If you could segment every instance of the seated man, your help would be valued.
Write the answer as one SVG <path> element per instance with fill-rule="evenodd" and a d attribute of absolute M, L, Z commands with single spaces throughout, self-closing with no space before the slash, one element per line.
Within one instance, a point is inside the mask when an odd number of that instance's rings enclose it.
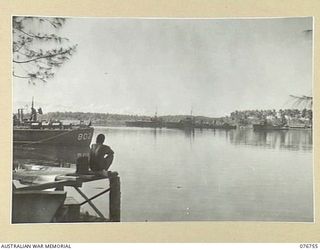
<path fill-rule="evenodd" d="M 108 146 L 103 144 L 105 137 L 103 134 L 99 134 L 96 139 L 96 143 L 91 146 L 89 157 L 89 165 L 91 170 L 97 174 L 103 176 L 107 176 L 107 171 L 112 163 L 114 158 L 114 153 L 112 149 Z"/>

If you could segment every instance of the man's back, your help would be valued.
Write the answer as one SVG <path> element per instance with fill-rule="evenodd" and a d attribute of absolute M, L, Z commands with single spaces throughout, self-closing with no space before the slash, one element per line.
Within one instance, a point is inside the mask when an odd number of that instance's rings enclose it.
<path fill-rule="evenodd" d="M 89 158 L 90 167 L 93 171 L 97 171 L 105 169 L 106 167 L 107 162 L 105 156 L 108 155 L 113 155 L 114 152 L 112 151 L 110 147 L 102 144 L 94 144 L 91 146 Z"/>

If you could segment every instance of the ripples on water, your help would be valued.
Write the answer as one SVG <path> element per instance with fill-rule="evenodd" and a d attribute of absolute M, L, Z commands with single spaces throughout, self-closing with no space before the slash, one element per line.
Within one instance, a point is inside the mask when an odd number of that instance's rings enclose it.
<path fill-rule="evenodd" d="M 94 139 L 99 132 L 106 134 L 106 144 L 110 145 L 115 152 L 115 160 L 110 169 L 119 172 L 121 180 L 122 202 L 121 221 L 150 221 L 237 220 L 244 221 L 248 220 L 267 221 L 313 221 L 313 201 L 312 132 L 307 130 L 273 131 L 233 130 L 194 130 L 188 131 L 172 129 L 127 128 L 121 127 L 115 128 L 96 127 Z M 21 148 L 14 148 L 14 161 L 29 160 L 54 160 L 59 163 L 74 162 L 78 153 L 88 152 L 87 148 Z M 105 182 L 101 181 L 84 185 L 90 195 L 100 192 L 99 188 L 105 186 Z M 100 197 L 97 201 L 98 207 L 107 207 L 107 197 Z M 69 194 L 77 195 L 70 190 Z"/>

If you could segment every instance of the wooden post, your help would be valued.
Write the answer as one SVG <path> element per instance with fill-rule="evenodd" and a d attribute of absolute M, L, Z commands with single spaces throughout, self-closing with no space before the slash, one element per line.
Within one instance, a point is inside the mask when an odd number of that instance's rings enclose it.
<path fill-rule="evenodd" d="M 120 179 L 117 172 L 109 172 L 110 189 L 109 200 L 109 211 L 110 221 L 113 222 L 120 222 L 120 214 L 121 200 L 120 183 Z"/>

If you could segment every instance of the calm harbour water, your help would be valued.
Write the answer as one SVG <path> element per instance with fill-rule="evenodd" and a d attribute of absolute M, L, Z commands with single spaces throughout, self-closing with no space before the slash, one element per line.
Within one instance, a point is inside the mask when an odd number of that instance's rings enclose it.
<path fill-rule="evenodd" d="M 118 127 L 95 127 L 94 140 L 97 134 L 102 133 L 106 135 L 106 144 L 110 145 L 115 152 L 115 160 L 110 170 L 119 172 L 121 180 L 121 221 L 264 221 L 313 221 L 313 160 L 312 132 L 305 130 L 255 132 L 251 130 L 202 130 L 186 131 L 173 129 L 132 128 Z M 84 187 L 89 195 L 93 195 L 101 191 L 106 185 L 106 180 L 90 183 L 86 183 Z M 108 199 L 105 195 L 96 200 L 97 207 L 101 208 L 107 215 Z M 82 200 L 75 192 L 69 190 L 68 194 Z M 90 207 L 84 207 L 91 213 Z"/>

